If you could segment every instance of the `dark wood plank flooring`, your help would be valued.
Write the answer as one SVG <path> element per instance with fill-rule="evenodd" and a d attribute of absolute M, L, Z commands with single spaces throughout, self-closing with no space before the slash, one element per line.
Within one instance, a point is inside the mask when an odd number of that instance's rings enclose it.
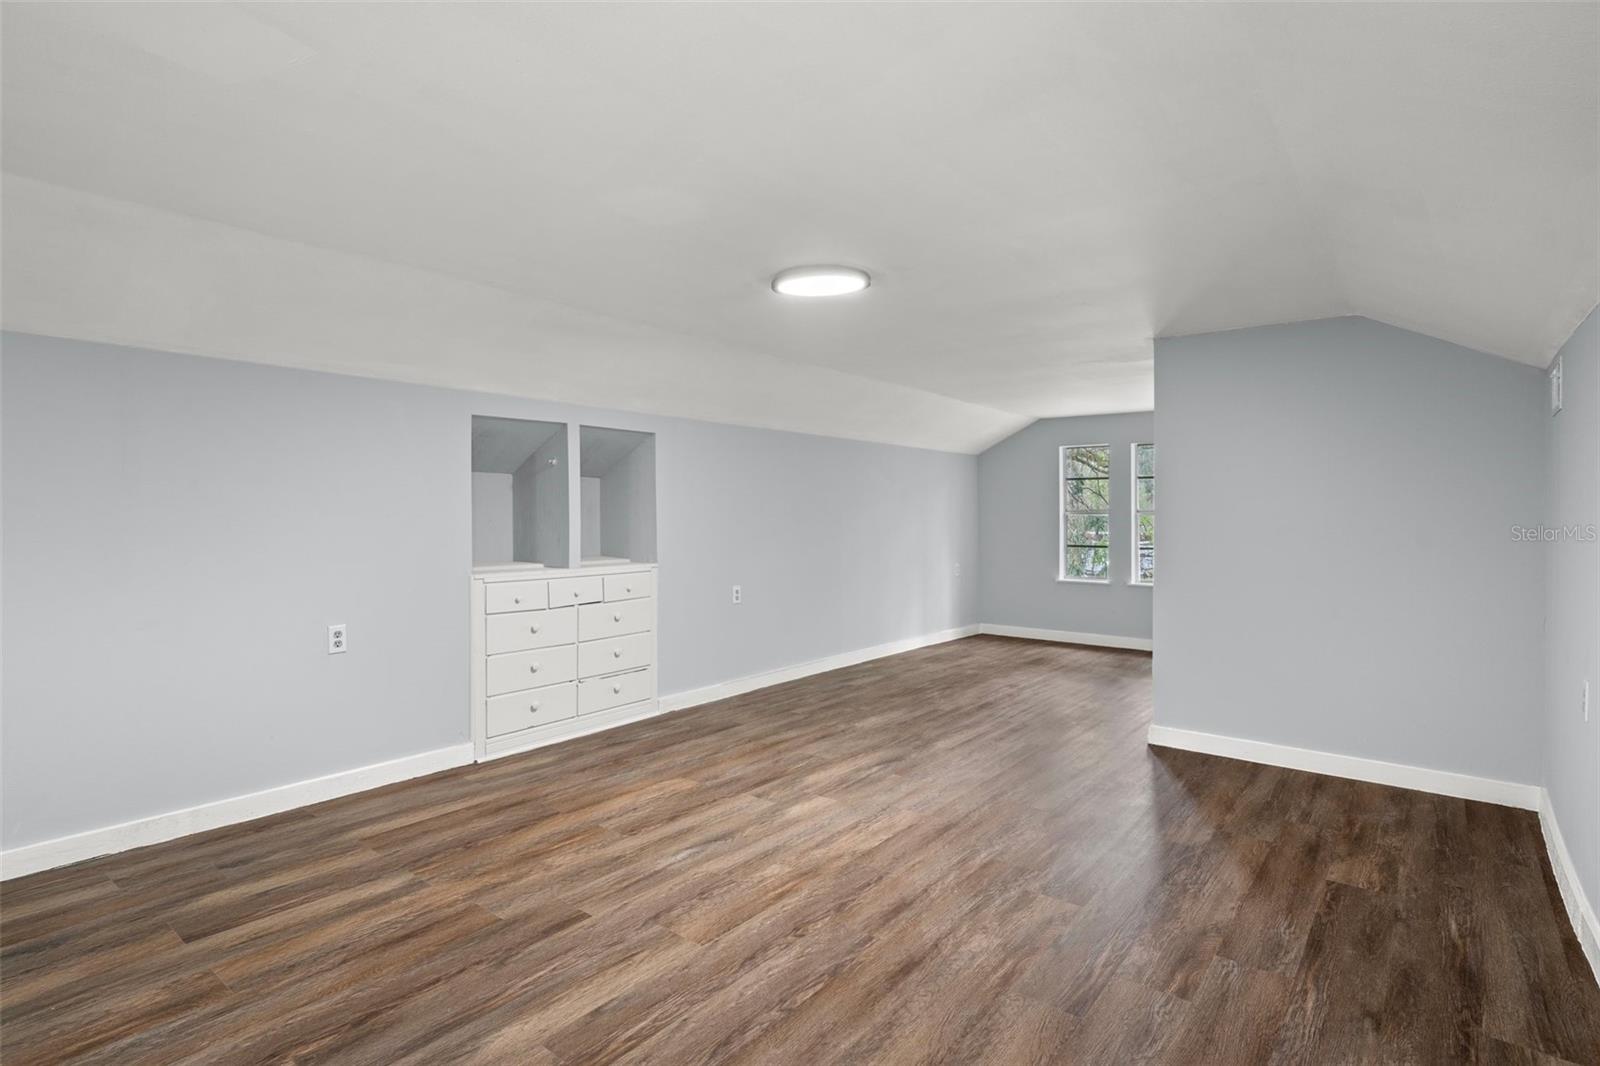
<path fill-rule="evenodd" d="M 1600 995 L 1562 914 L 1534 815 L 1526 812 L 1145 746 L 1151 659 L 1141 654 L 980 637 L 869 663 L 562 745 L 16 881 L 0 888 L 0 1054 L 5 1062 L 740 1063 L 1600 1063 Z"/>

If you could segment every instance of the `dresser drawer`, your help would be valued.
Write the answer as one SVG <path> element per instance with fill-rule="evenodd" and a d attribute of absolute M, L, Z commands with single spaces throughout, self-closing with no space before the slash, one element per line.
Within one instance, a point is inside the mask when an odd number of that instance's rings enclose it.
<path fill-rule="evenodd" d="M 653 668 L 601 678 L 592 678 L 578 682 L 579 714 L 591 713 L 651 698 L 654 694 Z"/>
<path fill-rule="evenodd" d="M 600 602 L 603 596 L 603 581 L 600 575 L 549 580 L 549 605 L 553 607 Z"/>
<path fill-rule="evenodd" d="M 647 572 L 605 575 L 603 579 L 605 602 L 651 597 L 654 593 L 655 580 L 653 573 Z"/>
<path fill-rule="evenodd" d="M 487 700 L 487 735 L 495 736 L 575 717 L 577 712 L 577 696 L 575 682 L 561 684 L 498 696 Z"/>
<path fill-rule="evenodd" d="M 524 689 L 574 680 L 576 676 L 576 646 L 569 644 L 550 648 L 491 656 L 486 659 L 486 695 L 493 696 Z"/>
<path fill-rule="evenodd" d="M 485 610 L 487 614 L 543 609 L 549 606 L 547 595 L 547 581 L 520 581 L 485 583 Z"/>
<path fill-rule="evenodd" d="M 492 615 L 485 619 L 485 652 L 490 655 L 573 643 L 576 638 L 576 608 Z"/>
<path fill-rule="evenodd" d="M 633 635 L 587 642 L 578 645 L 578 660 L 579 676 L 586 677 L 635 669 L 654 664 L 654 633 L 643 633 Z"/>
<path fill-rule="evenodd" d="M 648 631 L 652 628 L 653 610 L 653 600 L 632 600 L 623 602 L 591 604 L 579 607 L 579 639 L 587 641 Z"/>

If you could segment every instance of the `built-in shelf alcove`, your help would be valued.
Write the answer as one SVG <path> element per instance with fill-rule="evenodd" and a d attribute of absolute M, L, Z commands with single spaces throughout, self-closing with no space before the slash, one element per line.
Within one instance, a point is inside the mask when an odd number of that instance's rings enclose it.
<path fill-rule="evenodd" d="M 579 436 L 581 557 L 586 566 L 619 561 L 656 562 L 656 441 L 653 433 L 582 425 Z"/>
<path fill-rule="evenodd" d="M 472 539 L 474 567 L 535 563 L 550 567 L 568 567 L 570 539 L 568 473 L 568 437 L 566 424 L 474 415 L 472 419 Z"/>

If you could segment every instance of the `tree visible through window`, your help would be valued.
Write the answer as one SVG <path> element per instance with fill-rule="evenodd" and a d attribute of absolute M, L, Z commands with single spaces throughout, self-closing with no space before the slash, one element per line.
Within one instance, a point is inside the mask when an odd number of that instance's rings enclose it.
<path fill-rule="evenodd" d="M 1133 448 L 1134 550 L 1134 569 L 1131 580 L 1137 584 L 1153 584 L 1155 575 L 1155 469 L 1156 457 L 1154 444 L 1135 444 Z"/>
<path fill-rule="evenodd" d="M 1110 446 L 1063 446 L 1060 450 L 1061 501 L 1060 533 L 1061 553 L 1059 578 L 1074 580 L 1106 581 L 1109 577 Z"/>

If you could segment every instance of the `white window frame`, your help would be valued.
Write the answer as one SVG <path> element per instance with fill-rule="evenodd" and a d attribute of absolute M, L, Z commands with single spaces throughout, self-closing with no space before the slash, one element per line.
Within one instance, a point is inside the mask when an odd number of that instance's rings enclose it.
<path fill-rule="evenodd" d="M 1141 580 L 1139 572 L 1139 518 L 1141 514 L 1147 513 L 1153 516 L 1157 512 L 1155 507 L 1142 511 L 1138 505 L 1138 484 L 1141 478 L 1138 472 L 1138 449 L 1143 446 L 1156 447 L 1153 441 L 1131 443 L 1129 452 L 1130 476 L 1129 480 L 1131 527 L 1129 533 L 1129 541 L 1131 557 L 1128 584 L 1151 589 L 1155 583 L 1154 579 L 1148 580 Z M 1153 474 L 1148 477 L 1153 484 L 1156 480 L 1157 475 Z"/>
<path fill-rule="evenodd" d="M 1067 519 L 1065 488 L 1066 477 L 1065 466 L 1068 451 L 1078 449 L 1100 449 L 1105 451 L 1107 458 L 1107 472 L 1106 483 L 1108 498 L 1106 516 L 1109 531 L 1113 509 L 1109 498 L 1113 488 L 1114 478 L 1111 466 L 1114 450 L 1110 444 L 1059 445 L 1057 470 L 1058 504 L 1057 512 L 1058 524 L 1057 582 L 1100 585 L 1110 585 L 1114 568 L 1112 557 L 1115 538 L 1108 536 L 1106 545 L 1107 557 L 1106 577 L 1098 578 L 1068 576 L 1065 571 L 1065 534 Z M 1073 512 L 1077 514 L 1098 514 L 1103 512 Z"/>

